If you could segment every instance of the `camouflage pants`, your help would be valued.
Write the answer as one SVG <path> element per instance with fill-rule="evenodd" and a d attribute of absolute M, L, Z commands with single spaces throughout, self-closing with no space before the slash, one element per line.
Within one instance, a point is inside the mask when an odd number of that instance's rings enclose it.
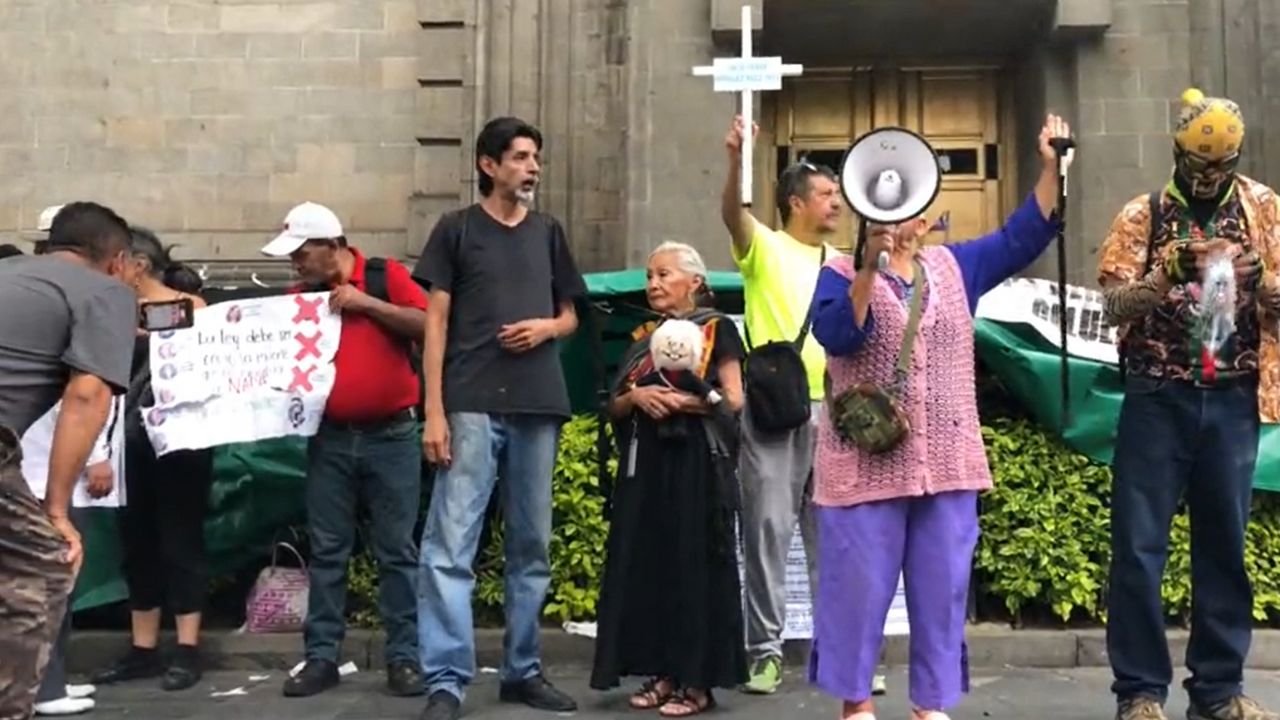
<path fill-rule="evenodd" d="M 0 529 L 0 620 L 0 720 L 27 720 L 32 717 L 32 707 L 66 608 L 73 578 L 70 567 L 61 561 L 67 545 L 49 522 L 41 504 L 30 492 L 20 472 L 21 455 L 17 437 L 8 429 L 0 427 Z"/>

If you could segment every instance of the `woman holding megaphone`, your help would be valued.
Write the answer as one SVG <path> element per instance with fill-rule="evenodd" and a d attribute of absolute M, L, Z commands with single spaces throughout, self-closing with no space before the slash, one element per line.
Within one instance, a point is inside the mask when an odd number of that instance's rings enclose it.
<path fill-rule="evenodd" d="M 820 273 L 813 303 L 813 335 L 825 349 L 828 361 L 827 410 L 820 422 L 815 465 L 819 568 L 810 677 L 821 689 L 844 700 L 843 720 L 875 720 L 871 684 L 881 652 L 885 620 L 901 575 L 904 582 L 910 622 L 910 694 L 915 720 L 944 720 L 968 686 L 964 630 L 972 558 L 978 535 L 978 493 L 992 487 L 976 407 L 973 315 L 981 295 L 1030 265 L 1050 244 L 1058 232 L 1059 155 L 1051 140 L 1070 136 L 1063 119 L 1049 115 L 1038 140 L 1043 169 L 1032 196 L 996 232 L 964 244 L 924 247 L 921 243 L 930 226 L 921 209 L 897 223 L 869 224 L 859 263 L 847 256 L 829 260 Z M 875 177 L 885 169 L 850 169 L 848 156 L 842 181 L 859 176 L 859 189 L 844 192 L 861 216 L 877 216 Z M 908 185 L 923 181 L 904 172 L 899 179 Z"/>

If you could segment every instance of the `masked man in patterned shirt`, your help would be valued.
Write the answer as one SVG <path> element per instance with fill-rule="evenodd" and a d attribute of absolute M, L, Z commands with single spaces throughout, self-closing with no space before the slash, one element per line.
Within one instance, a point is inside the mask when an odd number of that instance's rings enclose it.
<path fill-rule="evenodd" d="M 1126 377 L 1113 466 L 1112 536 L 1107 643 L 1118 704 L 1117 720 L 1161 720 L 1172 674 L 1160 593 L 1171 522 L 1182 498 L 1189 508 L 1192 551 L 1192 622 L 1186 660 L 1191 676 L 1184 684 L 1190 699 L 1188 720 L 1280 720 L 1242 693 L 1243 667 L 1251 641 L 1252 591 L 1243 556 L 1261 422 L 1276 422 L 1280 411 L 1280 370 L 1276 328 L 1280 318 L 1280 201 L 1273 190 L 1236 172 L 1245 126 L 1236 103 L 1187 90 L 1175 134 L 1173 179 L 1161 190 L 1132 200 L 1119 214 L 1101 250 L 1100 277 L 1108 320 L 1120 329 L 1121 364 Z M 1215 356 L 1204 352 L 1200 285 L 1211 259 L 1223 251 L 1232 259 L 1237 295 L 1234 332 Z"/>

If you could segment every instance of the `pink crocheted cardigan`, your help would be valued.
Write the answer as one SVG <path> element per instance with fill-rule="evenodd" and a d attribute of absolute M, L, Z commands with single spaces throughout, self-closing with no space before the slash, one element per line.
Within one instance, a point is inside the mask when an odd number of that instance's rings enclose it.
<path fill-rule="evenodd" d="M 847 506 L 889 499 L 964 490 L 987 490 L 993 484 L 981 435 L 976 402 L 973 327 L 962 277 L 952 252 L 940 247 L 925 248 L 921 256 L 929 289 L 914 347 L 910 373 L 902 400 L 909 414 L 912 430 L 900 446 L 886 454 L 870 454 L 842 441 L 834 431 L 825 412 L 820 419 L 815 464 L 815 503 L 826 506 Z M 875 326 L 862 347 L 850 357 L 827 357 L 832 393 L 836 394 L 863 380 L 891 387 L 909 311 L 884 278 L 876 278 L 871 305 Z M 827 266 L 852 280 L 854 273 L 851 257 L 842 256 L 827 262 Z"/>

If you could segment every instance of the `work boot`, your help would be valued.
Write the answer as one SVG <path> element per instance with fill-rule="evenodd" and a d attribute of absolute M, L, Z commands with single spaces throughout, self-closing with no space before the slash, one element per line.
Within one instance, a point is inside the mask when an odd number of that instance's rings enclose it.
<path fill-rule="evenodd" d="M 283 687 L 283 694 L 287 697 L 309 697 L 325 691 L 337 685 L 340 679 L 337 665 L 329 660 L 307 660 L 297 675 L 287 679 Z"/>
<path fill-rule="evenodd" d="M 1117 707 L 1116 720 L 1168 720 L 1160 702 L 1152 698 L 1144 696 L 1135 696 L 1119 700 Z"/>
<path fill-rule="evenodd" d="M 443 690 L 439 690 L 431 694 L 427 705 L 419 716 L 419 720 L 457 720 L 460 716 L 460 701 L 455 695 Z"/>
<path fill-rule="evenodd" d="M 409 697 L 422 695 L 424 691 L 423 677 L 419 663 L 401 660 L 390 663 L 387 669 L 387 683 L 388 691 L 393 695 L 401 697 Z"/>
<path fill-rule="evenodd" d="M 501 684 L 499 696 L 502 702 L 513 703 L 521 703 L 535 709 L 553 712 L 573 712 L 577 710 L 577 704 L 571 697 L 556 688 L 541 674 L 521 681 Z"/>
<path fill-rule="evenodd" d="M 1201 705 L 1193 701 L 1190 703 L 1187 713 L 1188 720 L 1280 720 L 1280 714 L 1267 710 L 1256 701 L 1244 695 L 1238 695 L 1227 700 L 1212 706 Z"/>

